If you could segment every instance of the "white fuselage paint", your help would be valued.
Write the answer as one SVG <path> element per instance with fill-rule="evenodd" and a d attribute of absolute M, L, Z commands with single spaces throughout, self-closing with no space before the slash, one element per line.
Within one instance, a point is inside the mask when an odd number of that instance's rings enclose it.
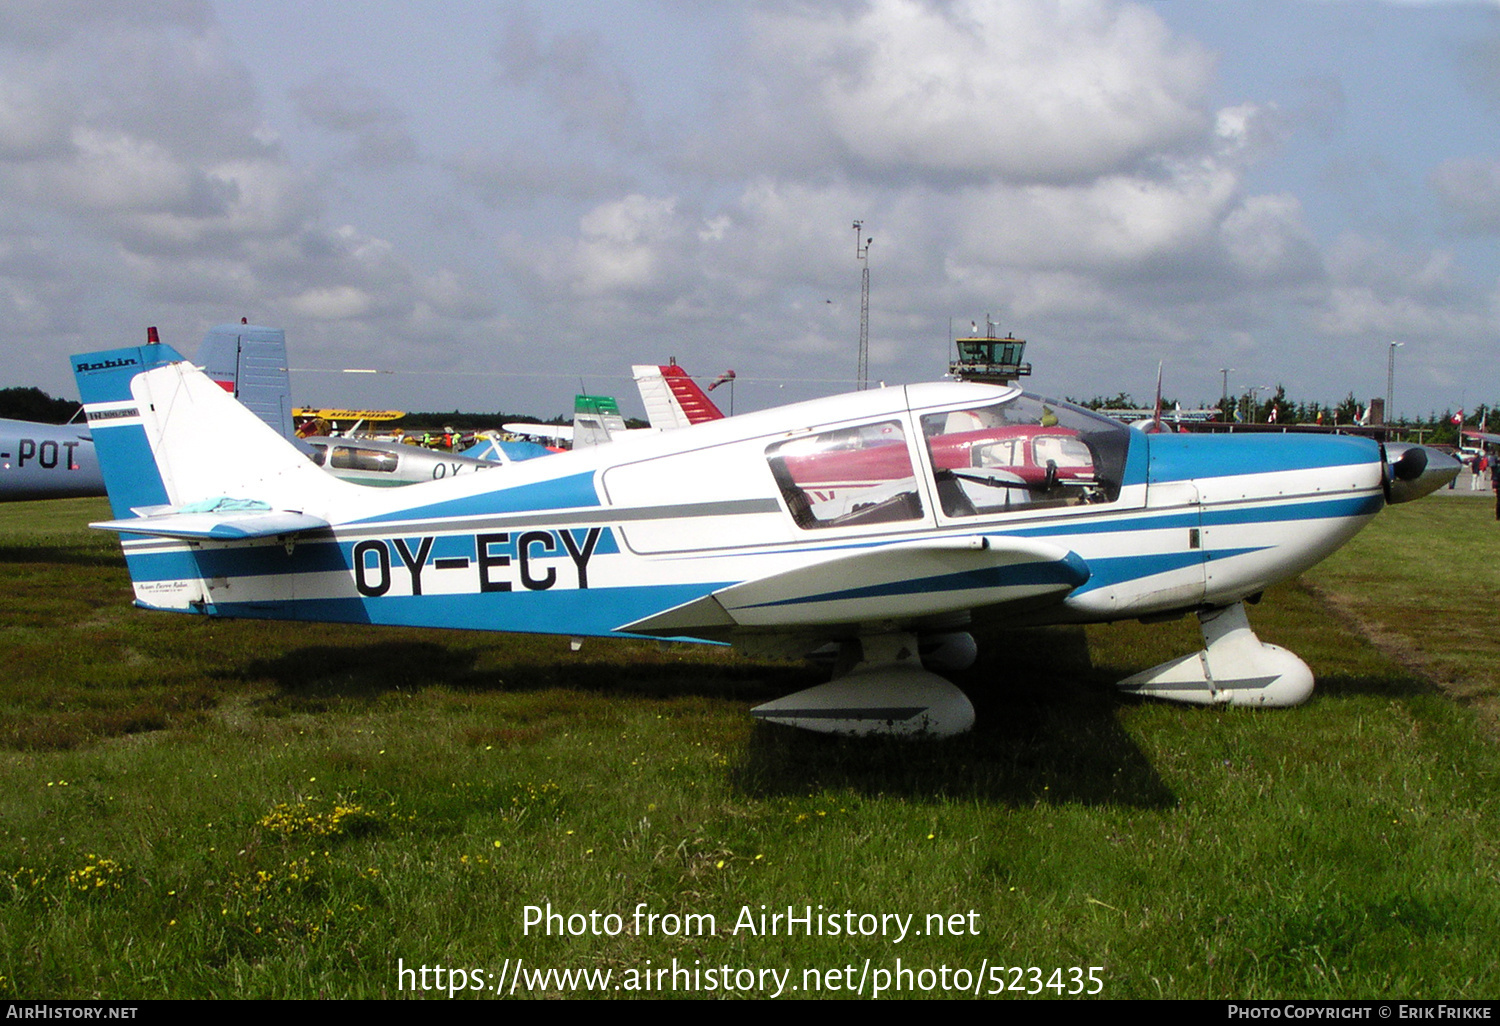
<path fill-rule="evenodd" d="M 177 426 L 148 425 L 150 435 L 174 435 L 172 447 L 156 446 L 174 503 L 232 488 L 328 520 L 332 534 L 291 539 L 290 545 L 362 546 L 360 565 L 220 574 L 137 574 L 136 597 L 149 606 L 214 612 L 216 606 L 354 600 L 370 605 L 417 595 L 457 602 L 487 594 L 585 591 L 611 597 L 620 610 L 617 622 L 580 624 L 519 615 L 497 627 L 568 634 L 607 633 L 652 611 L 641 590 L 671 586 L 682 595 L 776 575 L 864 550 L 952 539 L 1035 539 L 1082 558 L 1093 576 L 1059 603 L 1018 617 L 1027 622 L 1111 620 L 1233 602 L 1313 565 L 1359 530 L 1381 505 L 1382 465 L 1378 447 L 1369 442 L 1367 459 L 1160 481 L 1139 471 L 1112 502 L 948 518 L 941 510 L 918 419 L 923 413 L 996 400 L 1011 390 L 950 384 L 871 391 L 654 434 L 473 475 L 378 492 L 331 483 L 298 455 L 308 474 L 276 463 L 246 483 L 229 483 L 222 470 L 200 470 L 192 450 L 213 451 L 207 438 L 192 439 Z M 767 462 L 767 447 L 807 432 L 863 424 L 884 417 L 903 423 L 922 501 L 921 518 L 892 524 L 806 529 L 793 523 Z M 180 556 L 282 549 L 280 541 L 193 542 L 125 537 L 130 556 Z M 943 612 L 1024 598 L 1023 591 L 955 587 L 943 596 Z M 878 620 L 919 621 L 936 609 L 928 592 L 881 604 Z M 453 625 L 450 612 L 407 606 L 389 621 Z M 596 496 L 592 503 L 559 501 L 552 488 Z M 550 509 L 519 508 L 515 497 L 534 492 Z M 140 422 L 104 418 L 95 431 Z M 865 581 L 827 580 L 830 593 Z M 858 605 L 832 617 L 860 621 Z M 1132 432 L 1131 447 L 1155 444 Z"/>

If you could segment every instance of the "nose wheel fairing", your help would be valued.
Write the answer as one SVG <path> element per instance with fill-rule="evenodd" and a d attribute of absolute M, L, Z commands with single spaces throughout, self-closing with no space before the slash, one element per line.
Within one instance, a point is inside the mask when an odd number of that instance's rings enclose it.
<path fill-rule="evenodd" d="M 1281 707 L 1298 706 L 1310 696 L 1314 682 L 1312 672 L 1300 658 L 1281 647 L 1261 642 L 1251 629 L 1242 603 L 1199 614 L 1205 648 L 1197 653 L 1169 661 L 1120 681 L 1117 686 L 1124 692 L 1191 704 Z"/>

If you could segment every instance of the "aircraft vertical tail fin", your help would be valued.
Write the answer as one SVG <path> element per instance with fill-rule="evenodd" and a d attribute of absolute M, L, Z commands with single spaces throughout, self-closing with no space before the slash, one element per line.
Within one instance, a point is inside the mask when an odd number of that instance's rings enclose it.
<path fill-rule="evenodd" d="M 607 443 L 616 435 L 625 433 L 627 428 L 614 397 L 579 394 L 575 396 L 573 434 L 573 448 L 578 449 Z"/>
<path fill-rule="evenodd" d="M 177 507 L 225 497 L 262 503 L 279 510 L 323 510 L 349 487 L 323 472 L 279 434 L 169 346 L 151 345 L 74 356 L 73 366 L 115 516 L 123 520 L 142 507 Z"/>
<path fill-rule="evenodd" d="M 1152 430 L 1155 434 L 1163 431 L 1162 414 L 1162 390 L 1164 361 L 1159 361 L 1158 372 L 1152 419 Z"/>
<path fill-rule="evenodd" d="M 661 366 L 639 365 L 631 367 L 652 427 L 660 430 L 673 429 L 724 418 L 723 413 L 683 368 L 675 364 Z"/>
<path fill-rule="evenodd" d="M 207 334 L 199 351 L 197 361 L 207 375 L 285 438 L 294 438 L 291 396 L 285 330 L 241 323 L 214 326 Z"/>
<path fill-rule="evenodd" d="M 97 352 L 72 357 L 73 368 L 113 512 L 118 517 L 129 516 L 132 508 L 170 504 L 167 486 L 157 466 L 140 408 L 141 402 L 132 391 L 132 382 L 145 371 L 183 358 L 169 346 L 152 344 L 145 346 Z"/>

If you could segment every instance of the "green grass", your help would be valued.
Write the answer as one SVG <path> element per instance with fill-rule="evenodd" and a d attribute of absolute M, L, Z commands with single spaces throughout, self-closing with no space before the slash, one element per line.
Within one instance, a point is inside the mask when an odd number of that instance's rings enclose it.
<path fill-rule="evenodd" d="M 1367 530 L 1310 575 L 1319 590 L 1386 650 L 1439 682 L 1445 692 L 1477 707 L 1493 728 L 1500 729 L 1500 610 L 1495 609 L 1500 590 L 1500 522 L 1495 521 L 1493 499 L 1485 498 L 1441 498 L 1387 509 L 1377 530 Z"/>
<path fill-rule="evenodd" d="M 974 733 L 935 744 L 826 738 L 751 722 L 748 706 L 819 679 L 805 666 L 743 660 L 719 649 L 593 641 L 575 655 L 565 639 L 212 620 L 136 611 L 112 541 L 78 526 L 107 512 L 94 502 L 0 506 L 0 625 L 8 663 L 0 681 L 0 997 L 396 997 L 398 963 L 500 972 L 508 958 L 538 969 L 610 969 L 612 987 L 648 966 L 792 971 L 856 968 L 978 972 L 981 966 L 1060 968 L 1099 966 L 1105 997 L 1496 997 L 1500 983 L 1493 955 L 1500 912 L 1500 762 L 1486 710 L 1500 650 L 1482 607 L 1495 595 L 1497 528 L 1482 502 L 1431 500 L 1387 511 L 1345 552 L 1250 610 L 1261 637 L 1301 653 L 1320 677 L 1313 701 L 1293 711 L 1204 710 L 1120 698 L 1110 682 L 1199 645 L 1192 621 L 994 633 L 961 681 L 979 711 Z M 840 912 L 963 915 L 977 936 L 793 937 L 731 932 L 742 908 Z M 716 936 L 540 936 L 523 932 L 524 908 L 549 904 L 561 913 L 713 914 Z M 581 993 L 551 981 L 531 993 Z"/>

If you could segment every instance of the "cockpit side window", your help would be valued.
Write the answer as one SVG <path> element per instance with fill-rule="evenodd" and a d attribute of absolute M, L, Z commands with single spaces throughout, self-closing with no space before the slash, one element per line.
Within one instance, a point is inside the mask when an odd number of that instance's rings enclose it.
<path fill-rule="evenodd" d="M 886 421 L 857 427 L 830 431 L 778 443 L 767 448 L 768 462 L 788 508 L 798 526 L 808 529 L 888 523 L 920 519 L 924 512 L 904 432 L 899 421 Z"/>
<path fill-rule="evenodd" d="M 1005 401 L 971 409 L 924 415 L 920 421 L 934 472 L 936 490 L 944 515 L 951 517 L 984 515 L 1026 508 L 1038 508 L 1111 502 L 1118 498 L 1129 439 L 1125 426 L 1062 403 L 1021 394 Z"/>
<path fill-rule="evenodd" d="M 350 446 L 335 446 L 328 464 L 333 468 L 389 473 L 396 471 L 398 457 L 392 453 Z"/>

